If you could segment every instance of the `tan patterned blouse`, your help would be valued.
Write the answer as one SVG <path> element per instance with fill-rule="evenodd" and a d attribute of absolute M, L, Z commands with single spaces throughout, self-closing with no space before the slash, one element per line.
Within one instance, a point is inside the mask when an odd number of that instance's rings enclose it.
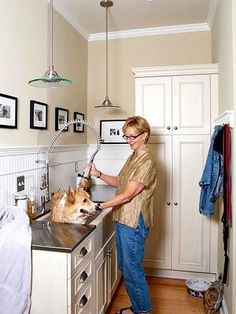
<path fill-rule="evenodd" d="M 137 228 L 140 211 L 143 216 L 146 227 L 149 227 L 153 225 L 153 196 L 156 185 L 157 177 L 157 166 L 155 161 L 150 151 L 146 147 L 144 149 L 137 151 L 135 155 L 134 152 L 127 160 L 125 164 L 121 170 L 119 174 L 119 184 L 117 190 L 117 194 L 124 192 L 128 183 L 132 181 L 138 182 L 144 185 L 144 189 L 129 202 L 122 205 L 118 205 L 113 208 L 113 220 L 118 222 L 129 226 L 133 228 Z"/>

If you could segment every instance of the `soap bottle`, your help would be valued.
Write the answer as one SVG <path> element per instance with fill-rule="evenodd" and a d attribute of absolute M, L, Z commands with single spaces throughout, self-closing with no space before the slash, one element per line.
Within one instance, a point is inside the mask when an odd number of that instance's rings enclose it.
<path fill-rule="evenodd" d="M 31 193 L 29 200 L 28 201 L 28 208 L 27 212 L 30 219 L 31 221 L 35 216 L 36 205 L 34 197 Z"/>

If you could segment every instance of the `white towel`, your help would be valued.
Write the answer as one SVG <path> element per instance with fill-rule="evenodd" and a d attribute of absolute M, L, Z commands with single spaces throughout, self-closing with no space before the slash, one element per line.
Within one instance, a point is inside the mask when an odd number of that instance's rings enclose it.
<path fill-rule="evenodd" d="M 28 314 L 30 309 L 31 276 L 31 228 L 29 223 L 29 219 L 26 213 L 20 208 L 13 206 L 1 211 L 0 212 L 0 314 Z"/>

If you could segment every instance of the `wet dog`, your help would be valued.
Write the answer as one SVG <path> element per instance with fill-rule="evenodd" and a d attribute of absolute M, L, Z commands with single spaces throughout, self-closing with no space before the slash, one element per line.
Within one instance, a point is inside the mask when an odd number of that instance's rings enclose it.
<path fill-rule="evenodd" d="M 95 208 L 96 204 L 91 201 L 87 192 L 79 186 L 75 191 L 70 185 L 66 191 L 62 191 L 55 193 L 52 199 L 51 204 L 52 202 L 51 211 L 51 217 L 53 222 L 70 223 L 81 223 L 81 224 L 85 223 L 88 218 L 94 215 L 96 211 Z"/>

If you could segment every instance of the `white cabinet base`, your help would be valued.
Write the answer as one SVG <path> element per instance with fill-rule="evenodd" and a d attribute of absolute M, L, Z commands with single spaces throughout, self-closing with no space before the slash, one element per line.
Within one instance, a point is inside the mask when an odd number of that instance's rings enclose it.
<path fill-rule="evenodd" d="M 214 281 L 218 278 L 217 277 L 215 273 L 206 273 L 192 272 L 188 272 L 172 270 L 168 270 L 152 268 L 146 268 L 145 266 L 146 275 L 150 276 L 163 278 L 180 279 L 186 279 L 197 278 L 202 278 L 213 282 Z"/>

